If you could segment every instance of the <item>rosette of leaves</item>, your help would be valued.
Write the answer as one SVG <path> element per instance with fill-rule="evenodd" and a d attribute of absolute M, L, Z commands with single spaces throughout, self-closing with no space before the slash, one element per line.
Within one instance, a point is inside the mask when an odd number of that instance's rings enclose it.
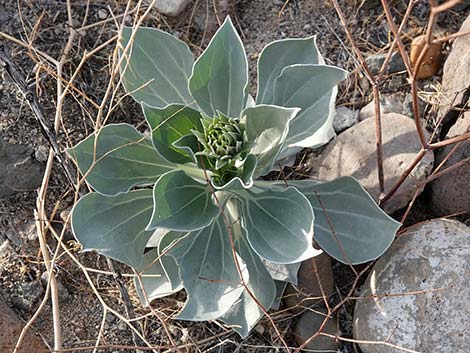
<path fill-rule="evenodd" d="M 268 309 L 277 307 L 286 282 L 295 283 L 300 262 L 324 251 L 339 261 L 356 264 L 373 260 L 382 254 L 390 244 L 399 225 L 385 214 L 353 178 L 345 177 L 329 182 L 309 180 L 274 182 L 259 180 L 282 159 L 291 156 L 304 147 L 319 147 L 334 136 L 332 125 L 337 84 L 347 76 L 345 70 L 325 64 L 313 37 L 275 41 L 266 46 L 259 57 L 257 91 L 255 99 L 248 94 L 248 65 L 243 45 L 231 21 L 227 19 L 197 61 L 185 43 L 165 32 L 149 28 L 124 28 L 120 37 L 121 75 L 123 84 L 128 93 L 141 104 L 150 132 L 144 134 L 128 124 L 109 124 L 94 133 L 68 151 L 93 191 L 79 200 L 72 210 L 72 230 L 85 251 L 93 250 L 122 262 L 143 273 L 143 289 L 137 284 L 143 303 L 171 294 L 185 288 L 188 300 L 176 317 L 185 320 L 219 320 L 231 326 L 244 338 Z M 312 247 L 313 238 L 322 249 Z"/>

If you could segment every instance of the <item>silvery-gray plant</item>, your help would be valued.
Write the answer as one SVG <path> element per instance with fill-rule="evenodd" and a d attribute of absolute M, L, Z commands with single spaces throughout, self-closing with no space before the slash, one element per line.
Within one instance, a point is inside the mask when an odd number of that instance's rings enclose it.
<path fill-rule="evenodd" d="M 254 98 L 249 95 L 247 58 L 241 40 L 228 17 L 197 61 L 187 45 L 168 33 L 152 28 L 124 28 L 120 38 L 121 76 L 125 89 L 142 107 L 150 132 L 145 135 L 129 124 L 110 124 L 97 131 L 68 151 L 93 191 L 79 200 L 72 210 L 72 230 L 85 251 L 93 250 L 129 265 L 142 273 L 143 289 L 136 283 L 143 303 L 186 289 L 188 299 L 176 318 L 186 320 L 219 320 L 233 327 L 244 338 L 266 311 L 279 306 L 279 298 L 287 282 L 296 283 L 299 263 L 324 251 L 339 261 L 354 264 L 370 261 L 380 256 L 391 243 L 399 224 L 382 212 L 355 179 L 346 176 L 329 182 L 309 180 L 268 181 L 260 179 L 287 158 L 305 147 L 319 147 L 335 136 L 332 127 L 337 84 L 347 76 L 345 70 L 325 64 L 313 38 L 277 40 L 266 46 L 259 56 L 257 94 Z M 312 247 L 313 238 L 321 249 Z"/>

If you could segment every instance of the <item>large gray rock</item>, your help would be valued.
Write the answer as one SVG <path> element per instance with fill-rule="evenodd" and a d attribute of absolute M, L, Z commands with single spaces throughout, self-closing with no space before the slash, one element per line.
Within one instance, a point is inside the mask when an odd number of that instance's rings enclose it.
<path fill-rule="evenodd" d="M 461 142 L 457 148 L 450 156 L 443 165 L 440 170 L 444 170 L 461 161 L 467 160 L 461 166 L 450 172 L 443 175 L 431 183 L 431 194 L 432 212 L 439 216 L 448 215 L 462 212 L 466 212 L 470 213 L 470 189 L 469 185 L 470 179 L 470 140 Z M 461 135 L 470 131 L 470 112 L 467 112 L 459 118 L 449 131 L 446 137 L 450 138 Z M 455 145 L 450 145 L 436 151 L 436 165 L 439 165 L 453 149 Z"/>
<path fill-rule="evenodd" d="M 439 111 L 439 117 L 444 116 L 449 109 L 453 107 L 462 107 L 469 101 L 470 89 L 470 36 L 466 35 L 456 39 L 452 45 L 452 49 L 446 61 L 444 66 L 441 91 L 443 94 L 441 101 L 441 107 Z M 470 17 L 469 15 L 462 25 L 459 31 L 462 32 L 466 32 L 470 31 Z"/>
<path fill-rule="evenodd" d="M 457 221 L 441 219 L 424 223 L 414 227 L 398 238 L 381 258 L 377 261 L 364 285 L 361 296 L 365 298 L 357 301 L 354 316 L 354 336 L 356 340 L 384 341 L 408 349 L 420 352 L 445 353 L 468 353 L 470 338 L 470 228 Z M 390 346 L 366 344 L 360 344 L 363 353 L 398 353 L 403 351 Z"/>
<path fill-rule="evenodd" d="M 312 164 L 320 166 L 313 172 L 313 176 L 321 180 L 331 180 L 343 176 L 354 176 L 377 202 L 380 195 L 378 179 L 376 150 L 375 119 L 369 118 L 339 135 L 321 154 L 319 161 Z M 383 115 L 382 122 L 384 180 L 385 190 L 389 190 L 398 180 L 407 167 L 414 159 L 420 148 L 420 144 L 413 120 L 403 115 L 391 113 Z M 385 210 L 391 213 L 407 205 L 413 196 L 417 185 L 427 177 L 432 169 L 434 157 L 430 152 L 421 161 L 391 199 L 385 205 Z M 425 187 L 421 186 L 420 191 Z"/>
<path fill-rule="evenodd" d="M 0 138 L 0 198 L 12 195 L 17 192 L 35 190 L 41 183 L 44 167 L 42 163 L 38 162 L 32 158 L 33 151 L 23 145 L 13 144 L 6 142 Z"/>

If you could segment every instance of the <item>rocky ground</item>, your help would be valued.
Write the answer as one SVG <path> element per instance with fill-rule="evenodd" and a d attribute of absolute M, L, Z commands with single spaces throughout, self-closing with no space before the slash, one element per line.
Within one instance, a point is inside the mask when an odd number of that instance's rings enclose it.
<path fill-rule="evenodd" d="M 346 339 L 336 341 L 324 336 L 313 341 L 307 348 L 317 350 L 372 353 L 399 352 L 398 346 L 419 352 L 465 352 L 470 336 L 468 286 L 470 267 L 468 248 L 470 217 L 470 140 L 428 152 L 383 209 L 407 226 L 418 225 L 402 231 L 390 250 L 372 267 L 356 266 L 356 271 L 365 271 L 356 284 L 353 270 L 325 256 L 320 262 L 322 287 L 327 289 L 333 306 L 352 292 L 353 299 L 344 303 L 323 331 Z M 329 180 L 342 175 L 354 175 L 377 201 L 379 197 L 375 153 L 375 130 L 371 85 L 364 75 L 333 6 L 326 0 L 269 1 L 265 0 L 217 1 L 218 12 L 214 13 L 212 0 L 177 1 L 166 0 L 150 12 L 144 24 L 169 31 L 190 44 L 195 53 L 200 53 L 217 27 L 217 16 L 231 15 L 242 37 L 248 54 L 252 83 L 256 76 L 256 60 L 262 48 L 274 39 L 316 35 L 320 50 L 328 62 L 348 70 L 351 74 L 339 89 L 335 127 L 338 137 L 321 151 L 304 150 L 300 153 L 294 166 L 283 171 L 286 175 L 297 178 L 309 176 Z M 39 246 L 35 220 L 37 189 L 41 183 L 49 146 L 24 98 L 0 65 L 0 318 L 0 353 L 11 352 L 20 331 L 37 310 L 47 289 L 47 273 Z M 128 352 L 134 341 L 129 327 L 109 311 L 126 316 L 121 296 L 105 259 L 96 254 L 80 254 L 65 220 L 75 198 L 63 171 L 56 163 L 53 168 L 45 204 L 56 234 L 64 233 L 63 248 L 56 251 L 57 243 L 49 231 L 49 251 L 58 254 L 54 269 L 58 279 L 63 346 L 71 352 L 92 352 L 95 342 L 101 336 L 102 352 Z M 44 57 L 61 58 L 70 33 L 66 1 L 32 1 L 4 0 L 0 8 L 0 43 L 23 72 L 31 89 L 36 92 L 48 123 L 52 126 L 57 105 L 55 67 Z M 426 136 L 434 135 L 434 141 L 460 136 L 469 130 L 470 36 L 445 42 L 442 46 L 442 57 L 431 76 L 418 81 L 419 107 Z M 396 53 L 392 58 L 380 87 L 383 118 L 385 190 L 391 188 L 419 152 L 420 146 L 412 116 L 410 87 L 403 61 Z M 64 102 L 59 140 L 62 149 L 73 145 L 91 132 L 110 77 L 110 59 L 115 43 L 109 42 L 81 66 L 71 91 Z M 166 328 L 184 352 L 278 352 L 280 345 L 268 320 L 263 320 L 247 339 L 242 341 L 228 329 L 217 323 L 192 323 L 169 320 Z M 64 65 L 64 78 L 69 79 L 85 54 L 116 36 L 116 21 L 121 21 L 127 1 L 96 1 L 71 2 L 72 27 L 76 34 Z M 394 37 L 378 0 L 345 0 L 340 2 L 352 35 L 373 73 L 377 72 Z M 319 286 L 307 263 L 301 268 L 299 288 L 288 288 L 280 311 L 273 314 L 273 318 L 290 346 L 295 347 L 317 331 L 322 317 L 303 308 L 314 304 L 310 298 L 319 296 Z M 47 301 L 26 338 L 23 352 L 49 351 L 53 340 L 51 304 Z M 470 4 L 464 2 L 439 16 L 433 32 L 438 38 L 470 29 Z M 169 345 L 164 328 L 158 320 L 139 304 L 131 278 L 124 277 L 137 315 L 146 315 L 140 328 L 148 341 L 155 345 Z M 429 7 L 427 1 L 417 1 L 401 36 L 408 52 L 413 38 L 424 33 L 428 25 Z M 115 100 L 118 104 L 107 121 L 142 124 L 141 109 L 120 89 Z M 181 293 L 167 299 L 155 301 L 154 308 L 164 317 L 180 309 L 185 295 Z M 389 1 L 394 20 L 399 21 L 405 13 L 406 1 Z M 443 216 L 452 216 L 453 220 L 436 220 L 422 224 L 418 223 Z M 131 12 L 124 20 L 131 21 L 139 12 Z M 127 275 L 131 270 L 117 265 L 118 270 Z M 450 171 L 439 177 L 436 173 L 450 167 Z"/>

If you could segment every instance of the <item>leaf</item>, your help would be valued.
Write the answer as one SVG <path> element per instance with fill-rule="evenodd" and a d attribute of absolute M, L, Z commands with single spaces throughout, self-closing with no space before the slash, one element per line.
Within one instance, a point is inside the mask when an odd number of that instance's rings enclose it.
<path fill-rule="evenodd" d="M 170 295 L 183 289 L 182 282 L 179 278 L 178 270 L 176 262 L 171 256 L 159 254 L 158 249 L 154 248 L 149 251 L 144 255 L 142 264 L 136 269 L 138 272 L 142 272 L 141 281 L 142 281 L 142 286 L 138 279 L 134 278 L 134 282 L 137 293 L 143 305 L 148 306 L 152 300 Z M 168 273 L 170 269 L 173 276 L 170 280 Z M 180 281 L 177 285 L 171 281 L 176 279 Z M 145 296 L 142 287 L 145 291 Z"/>
<path fill-rule="evenodd" d="M 189 154 L 182 149 L 175 146 L 174 143 L 192 132 L 190 130 L 201 130 L 202 126 L 200 121 L 201 115 L 198 111 L 178 104 L 170 105 L 164 108 L 155 108 L 143 103 L 142 105 L 144 114 L 152 132 L 152 138 L 153 144 L 159 153 L 166 159 L 171 162 L 181 164 L 194 162 L 194 157 Z"/>
<path fill-rule="evenodd" d="M 321 146 L 329 142 L 336 134 L 333 127 L 334 119 L 336 112 L 335 107 L 338 88 L 335 86 L 331 91 L 329 95 L 329 104 L 328 101 L 328 96 L 322 99 L 322 104 L 319 100 L 319 104 L 329 105 L 329 112 L 324 124 L 319 127 L 312 135 L 308 136 L 304 139 L 291 144 L 292 147 L 287 148 L 297 148 L 301 149 L 305 146 L 309 146 L 311 148 L 316 148 Z"/>
<path fill-rule="evenodd" d="M 296 263 L 316 255 L 318 251 L 312 248 L 312 242 L 314 215 L 309 202 L 297 189 L 290 187 L 283 190 L 277 189 L 271 191 L 265 182 L 262 188 L 258 187 L 255 181 L 255 186 L 249 190 L 239 189 L 232 191 L 241 200 L 244 226 L 248 233 L 248 241 L 256 253 L 263 258 L 276 263 Z"/>
<path fill-rule="evenodd" d="M 181 241 L 184 237 L 186 233 L 182 233 L 171 231 L 162 236 L 160 243 L 158 245 L 158 252 L 161 256 L 160 260 L 167 277 L 170 281 L 172 292 L 176 292 L 181 289 L 182 289 L 183 285 L 182 280 L 179 273 L 179 267 L 174 257 L 170 255 L 171 249 Z"/>
<path fill-rule="evenodd" d="M 400 225 L 380 209 L 371 197 L 353 177 L 342 177 L 330 182 L 320 183 L 308 180 L 294 181 L 289 181 L 289 185 L 295 185 L 309 200 L 315 212 L 316 217 L 315 226 L 315 240 L 329 255 L 344 263 L 358 264 L 367 262 L 375 259 L 382 255 L 392 242 Z M 329 222 L 331 222 L 333 229 L 332 231 Z"/>
<path fill-rule="evenodd" d="M 153 207 L 152 195 L 151 190 L 140 190 L 114 196 L 106 196 L 95 193 L 91 193 L 81 198 L 72 210 L 72 218 L 71 223 L 73 232 L 78 241 L 82 244 L 84 252 L 95 250 L 101 254 L 122 262 L 136 269 L 141 263 L 145 247 L 152 233 L 145 230 L 151 215 Z"/>
<path fill-rule="evenodd" d="M 171 230 L 164 228 L 158 228 L 154 229 L 152 234 L 146 245 L 146 248 L 157 248 L 162 237 L 166 235 L 167 233 L 171 232 Z"/>
<path fill-rule="evenodd" d="M 178 231 L 190 231 L 206 227 L 219 212 L 219 208 L 212 202 L 212 195 L 207 185 L 200 183 L 188 176 L 182 170 L 176 170 L 165 174 L 159 178 L 155 185 L 153 190 L 154 200 L 154 210 L 148 228 L 149 229 L 160 227 Z"/>
<path fill-rule="evenodd" d="M 251 187 L 253 184 L 253 178 L 257 165 L 258 161 L 256 157 L 252 154 L 249 154 L 245 160 L 240 178 L 244 187 L 247 188 Z"/>
<path fill-rule="evenodd" d="M 194 65 L 192 74 L 189 80 L 189 89 L 192 95 L 196 100 L 198 104 L 208 116 L 216 116 L 218 111 L 229 117 L 238 118 L 245 105 L 247 98 L 246 92 L 248 81 L 248 66 L 246 57 L 242 42 L 233 25 L 228 16 L 223 25 L 219 28 L 206 49 L 203 53 L 196 61 Z"/>
<path fill-rule="evenodd" d="M 120 66 L 122 81 L 125 88 L 138 103 L 144 102 L 150 106 L 162 108 L 170 104 L 175 103 L 196 107 L 188 89 L 188 82 L 194 60 L 192 53 L 187 45 L 170 34 L 157 29 L 140 27 L 136 29 L 130 48 L 124 54 L 124 49 L 128 45 L 134 30 L 130 27 L 124 27 L 120 41 L 120 56 L 124 56 Z"/>
<path fill-rule="evenodd" d="M 306 147 L 317 146 L 327 142 L 323 133 L 319 135 L 315 135 L 320 128 L 328 121 L 331 111 L 331 101 L 336 92 L 334 89 L 339 82 L 346 78 L 347 72 L 337 67 L 325 65 L 295 65 L 284 68 L 280 76 L 276 79 L 274 93 L 274 104 L 281 106 L 302 108 L 301 111 L 291 123 L 285 145 L 291 147 Z M 304 140 L 308 138 L 308 145 Z M 330 134 L 327 138 L 331 138 Z"/>
<path fill-rule="evenodd" d="M 232 228 L 233 235 L 235 239 L 235 248 L 238 254 L 245 263 L 249 274 L 249 280 L 247 286 L 251 294 L 255 296 L 256 302 L 252 297 L 248 291 L 244 290 L 242 295 L 220 319 L 222 321 L 227 324 L 232 325 L 233 329 L 244 339 L 250 331 L 265 314 L 259 305 L 262 305 L 265 311 L 269 310 L 275 299 L 276 295 L 276 285 L 258 255 L 254 253 L 246 238 L 246 231 L 242 228 L 239 220 L 240 216 L 236 204 L 229 202 L 228 213 L 231 214 Z"/>
<path fill-rule="evenodd" d="M 335 107 L 337 92 L 337 87 L 334 87 L 329 98 L 329 110 L 328 115 L 324 123 L 311 135 L 302 140 L 290 145 L 285 144 L 278 157 L 281 161 L 278 161 L 281 165 L 290 157 L 294 156 L 293 162 L 295 162 L 295 155 L 303 149 L 303 146 L 308 146 L 311 148 L 317 148 L 329 142 L 336 134 L 333 127 L 333 124 L 335 116 Z M 322 99 L 326 108 L 328 97 Z"/>
<path fill-rule="evenodd" d="M 177 317 L 178 319 L 194 321 L 217 319 L 228 311 L 233 304 L 241 295 L 244 289 L 236 267 L 231 248 L 227 229 L 220 216 L 207 227 L 190 233 L 177 244 L 170 252 L 176 259 L 180 267 L 180 272 L 183 283 L 188 295 L 187 302 Z M 237 257 L 245 282 L 249 282 L 249 276 L 244 261 Z"/>
<path fill-rule="evenodd" d="M 153 184 L 161 175 L 174 169 L 174 165 L 161 158 L 150 142 L 133 127 L 127 124 L 111 124 L 102 128 L 98 134 L 94 133 L 66 152 L 75 160 L 81 173 L 85 177 L 86 181 L 98 192 L 105 195 L 112 195 L 129 191 L 133 186 Z M 96 142 L 96 154 L 95 151 L 95 140 Z"/>
<path fill-rule="evenodd" d="M 249 154 L 246 158 L 241 168 L 241 172 L 239 177 L 235 177 L 225 184 L 220 186 L 211 181 L 211 186 L 216 190 L 227 190 L 233 191 L 239 189 L 250 189 L 253 185 L 253 178 L 254 174 L 257 164 L 257 159 L 253 154 Z"/>
<path fill-rule="evenodd" d="M 301 262 L 289 264 L 281 264 L 275 263 L 265 260 L 263 260 L 264 265 L 271 276 L 274 280 L 278 281 L 282 281 L 289 282 L 293 284 L 297 284 L 297 277 L 299 269 L 301 265 Z"/>
<path fill-rule="evenodd" d="M 256 104 L 254 98 L 249 94 L 248 93 L 246 101 L 245 108 L 250 108 L 255 106 Z"/>
<path fill-rule="evenodd" d="M 257 157 L 258 162 L 255 175 L 258 176 L 266 174 L 271 170 L 287 135 L 289 130 L 289 123 L 296 115 L 300 109 L 292 108 L 288 108 L 266 105 L 259 105 L 254 107 L 245 109 L 242 113 L 242 117 L 246 124 L 246 130 L 249 144 L 252 144 L 250 152 Z"/>
<path fill-rule="evenodd" d="M 283 281 L 276 281 L 278 280 L 275 281 L 276 287 L 276 297 L 271 306 L 271 309 L 274 310 L 279 310 L 280 305 L 284 294 L 285 289 L 288 283 Z"/>
<path fill-rule="evenodd" d="M 195 154 L 200 151 L 199 150 L 199 143 L 197 137 L 193 134 L 188 134 L 173 142 L 173 146 L 178 149 L 181 149 L 185 153 L 192 158 L 194 163 L 197 163 L 198 161 Z"/>
<path fill-rule="evenodd" d="M 274 84 L 284 68 L 296 64 L 324 64 L 324 61 L 319 52 L 316 43 L 316 37 L 310 37 L 301 39 L 293 38 L 285 39 L 272 42 L 265 47 L 261 53 L 258 62 L 258 86 L 256 100 L 257 104 L 273 104 L 274 100 Z"/>

